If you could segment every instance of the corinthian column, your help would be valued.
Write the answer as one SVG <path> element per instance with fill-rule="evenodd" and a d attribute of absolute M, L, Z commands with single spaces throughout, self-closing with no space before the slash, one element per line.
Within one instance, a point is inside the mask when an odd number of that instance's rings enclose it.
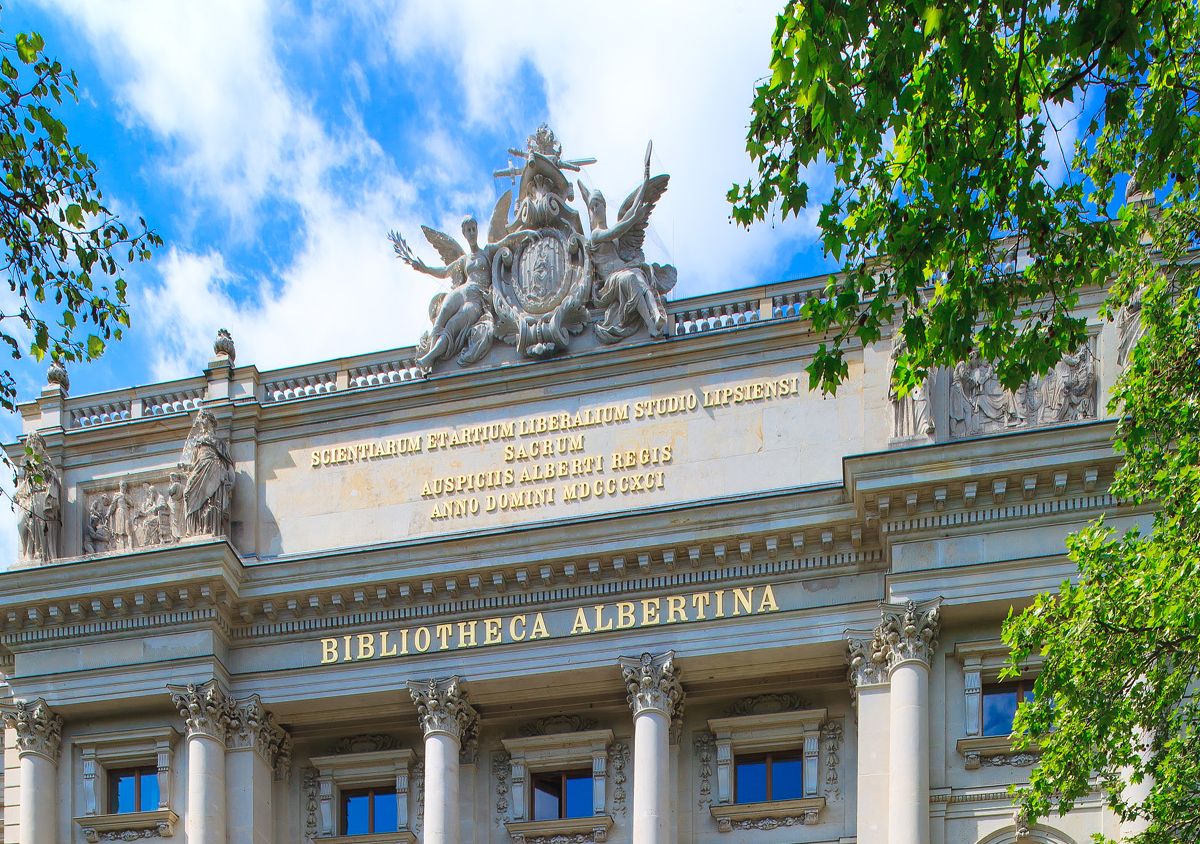
<path fill-rule="evenodd" d="M 187 792 L 185 827 L 188 841 L 222 844 L 227 841 L 226 746 L 230 728 L 236 721 L 236 705 L 213 680 L 201 685 L 168 686 L 173 702 L 186 722 Z"/>
<path fill-rule="evenodd" d="M 886 647 L 876 630 L 846 630 L 849 649 L 849 680 L 856 709 L 857 721 L 857 840 L 858 844 L 888 844 L 889 754 L 890 714 L 887 657 Z"/>
<path fill-rule="evenodd" d="M 469 702 L 465 681 L 456 676 L 444 680 L 410 681 L 407 685 L 416 706 L 425 741 L 424 829 L 423 838 L 425 844 L 459 844 L 459 776 L 460 754 L 473 758 L 478 728 L 478 715 Z"/>
<path fill-rule="evenodd" d="M 31 702 L 18 701 L 4 709 L 4 724 L 15 731 L 20 765 L 19 793 L 20 797 L 19 819 L 21 844 L 54 844 L 57 838 L 56 829 L 58 804 L 57 793 L 57 766 L 61 742 L 62 718 L 51 710 L 44 699 L 39 698 Z"/>
<path fill-rule="evenodd" d="M 274 715 L 265 708 L 256 694 L 236 703 L 228 737 L 227 772 L 229 776 L 228 791 L 228 834 L 232 844 L 270 844 L 275 840 L 273 794 L 273 781 L 286 778 L 290 767 L 292 742 L 287 732 L 277 724 Z"/>
<path fill-rule="evenodd" d="M 892 844 L 926 844 L 929 840 L 929 679 L 931 660 L 936 647 L 940 621 L 939 599 L 924 603 L 882 604 L 882 621 L 876 635 L 886 654 L 890 681 L 889 724 L 889 839 Z"/>
<path fill-rule="evenodd" d="M 618 660 L 627 690 L 627 698 L 634 716 L 634 783 L 632 844 L 667 844 L 671 818 L 670 781 L 670 737 L 672 722 L 681 718 L 684 695 L 674 663 L 675 651 L 669 651 L 656 657 L 644 652 L 640 658 L 622 657 Z"/>

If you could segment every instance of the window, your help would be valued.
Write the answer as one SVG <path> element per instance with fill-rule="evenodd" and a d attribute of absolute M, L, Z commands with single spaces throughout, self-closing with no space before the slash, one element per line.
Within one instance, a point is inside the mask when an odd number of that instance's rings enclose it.
<path fill-rule="evenodd" d="M 734 803 L 753 803 L 802 798 L 804 794 L 802 785 L 804 760 L 802 751 L 788 751 L 749 755 L 740 755 L 735 758 L 734 771 Z"/>
<path fill-rule="evenodd" d="M 398 831 L 397 800 L 397 792 L 393 786 L 380 786 L 341 791 L 342 819 L 342 834 L 353 835 L 392 832 Z"/>
<path fill-rule="evenodd" d="M 159 808 L 159 784 L 157 767 L 153 766 L 115 769 L 108 772 L 108 813 L 113 814 L 123 814 L 154 811 Z"/>
<path fill-rule="evenodd" d="M 982 693 L 982 736 L 1008 736 L 1012 731 L 1013 722 L 1019 702 L 1033 699 L 1033 680 L 1022 680 L 984 686 Z"/>
<path fill-rule="evenodd" d="M 532 774 L 531 805 L 531 820 L 537 820 L 589 817 L 593 815 L 593 778 L 591 770 L 536 773 Z"/>

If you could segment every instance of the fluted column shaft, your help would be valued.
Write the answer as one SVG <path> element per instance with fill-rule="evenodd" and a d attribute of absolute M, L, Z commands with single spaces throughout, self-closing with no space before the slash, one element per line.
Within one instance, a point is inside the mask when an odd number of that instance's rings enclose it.
<path fill-rule="evenodd" d="M 670 797 L 670 739 L 672 720 L 681 717 L 684 696 L 674 664 L 674 651 L 657 656 L 646 653 L 639 658 L 623 658 L 619 660 L 634 717 L 634 771 L 632 844 L 668 844 L 672 809 Z"/>
<path fill-rule="evenodd" d="M 939 601 L 918 605 L 910 601 L 903 605 L 884 604 L 883 620 L 877 634 L 886 651 L 890 683 L 889 702 L 889 841 L 893 844 L 927 844 L 929 840 L 929 678 L 932 656 L 936 648 L 940 620 Z"/>
<path fill-rule="evenodd" d="M 61 742 L 62 718 L 51 710 L 44 700 L 40 698 L 31 702 L 18 701 L 4 711 L 5 724 L 16 732 L 18 753 L 20 762 L 20 808 L 18 816 L 20 827 L 20 844 L 55 844 L 58 805 L 57 788 L 57 767 Z"/>
<path fill-rule="evenodd" d="M 420 724 L 424 733 L 425 751 L 424 821 L 423 838 L 425 844 L 460 844 L 459 774 L 460 757 L 465 751 L 470 754 L 475 743 L 478 726 L 478 715 L 469 703 L 465 681 L 456 676 L 449 679 L 407 683 L 414 703 L 417 705 Z"/>
<path fill-rule="evenodd" d="M 173 701 L 186 723 L 186 749 L 188 766 L 185 826 L 188 840 L 208 844 L 223 844 L 227 843 L 226 744 L 229 732 L 237 716 L 235 703 L 219 687 L 214 680 L 202 685 L 169 686 Z"/>

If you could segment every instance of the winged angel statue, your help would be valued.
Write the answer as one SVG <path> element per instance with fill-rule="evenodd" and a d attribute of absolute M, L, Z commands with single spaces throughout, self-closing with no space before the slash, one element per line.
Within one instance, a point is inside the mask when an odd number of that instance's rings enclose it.
<path fill-rule="evenodd" d="M 473 217 L 465 218 L 462 228 L 468 249 L 444 233 L 422 225 L 423 234 L 440 255 L 445 266 L 432 267 L 415 255 L 400 233 L 389 233 L 397 256 L 418 271 L 451 281 L 451 291 L 437 294 L 430 303 L 431 328 L 419 341 L 416 365 L 428 374 L 439 361 L 453 357 L 463 367 L 483 359 L 496 339 L 512 345 L 525 357 L 542 357 L 566 350 L 571 338 L 590 326 L 599 343 L 612 344 L 645 328 L 652 337 L 664 336 L 667 321 L 664 295 L 676 285 L 676 268 L 647 262 L 642 248 L 651 212 L 667 188 L 669 175 L 649 176 L 651 146 L 647 147 L 643 181 L 620 206 L 615 224 L 608 226 L 604 195 L 579 184 L 590 222 L 585 233 L 579 212 L 570 205 L 575 193 L 563 170 L 577 170 L 591 160 L 565 161 L 553 133 L 544 125 L 529 139 L 527 149 L 509 151 L 525 160 L 523 166 L 497 175 L 521 175 L 514 209 L 510 190 L 501 195 L 492 213 L 486 245 L 478 245 L 478 225 Z"/>

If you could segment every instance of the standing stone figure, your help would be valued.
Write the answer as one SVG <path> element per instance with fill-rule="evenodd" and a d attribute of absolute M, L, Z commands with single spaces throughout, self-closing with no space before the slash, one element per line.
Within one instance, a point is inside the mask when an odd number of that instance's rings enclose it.
<path fill-rule="evenodd" d="M 121 480 L 109 506 L 108 515 L 109 530 L 112 538 L 114 550 L 132 550 L 136 545 L 135 519 L 136 507 L 129 490 L 127 480 Z"/>
<path fill-rule="evenodd" d="M 647 146 L 643 183 L 620 205 L 617 222 L 608 227 L 605 196 L 598 190 L 591 192 L 580 181 L 579 186 L 589 213 L 590 230 L 588 245 L 600 284 L 593 292 L 593 303 L 605 310 L 604 315 L 593 327 L 600 342 L 611 344 L 632 335 L 644 324 L 652 337 L 664 336 L 667 320 L 664 295 L 676 286 L 677 270 L 671 265 L 648 264 L 642 249 L 650 215 L 667 188 L 669 175 L 650 177 L 649 170 L 652 145 Z"/>
<path fill-rule="evenodd" d="M 182 455 L 181 466 L 187 475 L 184 490 L 185 514 L 185 532 L 187 536 L 218 536 L 227 534 L 235 475 L 227 441 L 218 436 L 215 417 L 207 410 L 199 409 Z"/>
<path fill-rule="evenodd" d="M 186 514 L 185 486 L 182 474 L 178 472 L 170 472 L 167 490 L 167 505 L 169 516 L 169 540 L 173 542 L 181 540 L 186 534 Z"/>
<path fill-rule="evenodd" d="M 930 413 L 926 378 L 903 397 L 899 395 L 894 384 L 894 380 L 890 382 L 889 393 L 893 411 L 893 438 L 902 439 L 933 435 L 935 430 L 933 420 Z M 893 378 L 898 361 L 907 351 L 907 342 L 902 332 L 898 330 L 894 337 L 891 351 L 889 372 Z"/>
<path fill-rule="evenodd" d="M 61 525 L 61 479 L 49 455 L 43 438 L 36 432 L 28 436 L 25 443 L 29 451 L 24 460 L 14 495 L 14 502 L 18 511 L 18 529 L 21 558 L 25 560 L 47 563 L 59 556 L 59 537 Z"/>
<path fill-rule="evenodd" d="M 478 224 L 474 216 L 467 216 L 462 223 L 462 231 L 468 246 L 468 252 L 452 237 L 424 225 L 421 230 L 447 264 L 441 267 L 431 267 L 415 255 L 399 233 L 393 232 L 389 235 L 398 257 L 414 269 L 437 278 L 451 278 L 452 288 L 448 293 L 438 293 L 430 303 L 431 330 L 420 344 L 421 353 L 415 361 L 418 368 L 428 373 L 436 361 L 457 355 L 460 366 L 480 360 L 490 350 L 494 334 L 494 317 L 491 306 L 491 262 L 496 255 L 533 235 L 532 231 L 516 231 L 481 247 L 478 243 Z"/>
<path fill-rule="evenodd" d="M 165 510 L 165 504 L 160 494 L 150 483 L 143 483 L 143 497 L 138 516 L 140 543 L 142 547 L 150 547 L 162 544 L 164 540 L 163 533 L 162 515 Z"/>

